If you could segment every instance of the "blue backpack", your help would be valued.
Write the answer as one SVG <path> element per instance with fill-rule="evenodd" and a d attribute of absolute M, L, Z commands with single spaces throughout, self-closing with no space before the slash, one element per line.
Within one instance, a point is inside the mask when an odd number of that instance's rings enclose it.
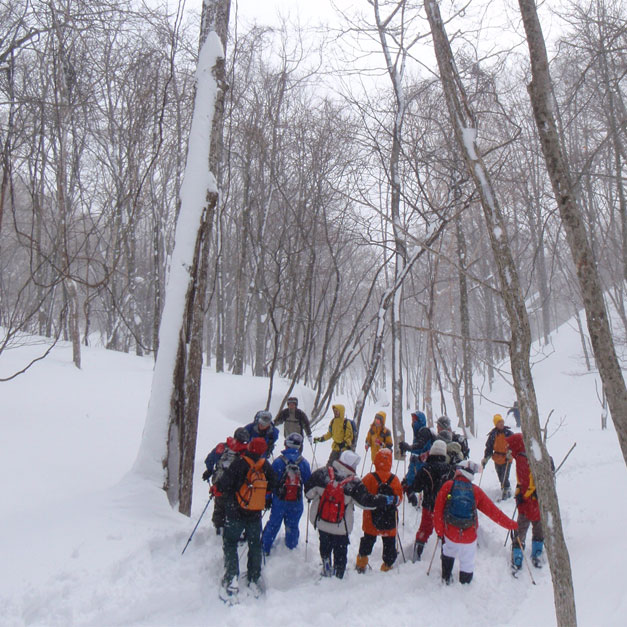
<path fill-rule="evenodd" d="M 473 484 L 465 481 L 454 480 L 453 485 L 448 495 L 444 511 L 444 519 L 446 523 L 462 530 L 472 527 L 476 524 L 477 518 L 476 505 L 473 488 Z"/>

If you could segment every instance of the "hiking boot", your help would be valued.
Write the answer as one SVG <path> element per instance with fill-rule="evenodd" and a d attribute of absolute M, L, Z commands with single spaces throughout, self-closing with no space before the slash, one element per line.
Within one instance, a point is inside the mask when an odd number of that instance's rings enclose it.
<path fill-rule="evenodd" d="M 523 558 L 523 553 L 521 547 L 512 547 L 512 568 L 518 570 L 522 570 Z"/>
<path fill-rule="evenodd" d="M 224 528 L 222 527 L 215 527 L 215 531 L 217 536 L 222 536 L 224 531 Z"/>
<path fill-rule="evenodd" d="M 332 561 L 331 563 L 331 558 L 324 558 L 323 561 L 323 566 L 322 571 L 321 573 L 322 577 L 332 577 L 334 573 L 333 570 Z"/>
<path fill-rule="evenodd" d="M 452 572 L 454 564 L 454 558 L 442 554 L 441 558 L 442 568 L 442 579 L 445 584 L 449 585 L 453 583 Z"/>
<path fill-rule="evenodd" d="M 506 500 L 510 498 L 511 498 L 511 489 L 509 488 L 504 488 L 502 492 L 502 496 L 501 500 Z"/>
<path fill-rule="evenodd" d="M 459 576 L 459 580 L 461 584 L 468 584 L 472 581 L 473 575 L 473 573 L 464 572 L 460 571 Z"/>
<path fill-rule="evenodd" d="M 238 578 L 234 577 L 229 581 L 223 580 L 221 586 L 219 590 L 219 598 L 223 601 L 229 605 L 234 605 L 238 603 L 238 595 L 239 591 Z"/>
<path fill-rule="evenodd" d="M 543 564 L 542 563 L 543 541 L 532 541 L 532 564 L 537 568 L 541 568 Z"/>
<path fill-rule="evenodd" d="M 380 570 L 384 572 L 387 572 L 392 570 L 393 569 L 393 565 L 389 565 L 384 562 L 384 563 L 381 564 Z"/>
<path fill-rule="evenodd" d="M 412 559 L 412 563 L 414 563 L 421 560 L 421 556 L 425 545 L 425 542 L 415 541 L 413 549 Z"/>
<path fill-rule="evenodd" d="M 363 574 L 365 573 L 367 568 L 369 559 L 368 556 L 364 556 L 358 555 L 356 561 L 356 569 L 358 573 Z"/>

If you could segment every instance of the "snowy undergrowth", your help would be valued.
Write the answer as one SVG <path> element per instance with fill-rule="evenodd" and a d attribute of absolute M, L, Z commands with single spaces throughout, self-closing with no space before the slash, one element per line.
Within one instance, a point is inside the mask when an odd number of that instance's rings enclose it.
<path fill-rule="evenodd" d="M 352 569 L 360 537 L 359 511 L 349 547 L 349 570 L 344 581 L 319 579 L 318 537 L 310 526 L 307 544 L 305 518 L 301 522 L 301 542 L 294 552 L 284 547 L 282 531 L 262 571 L 268 593 L 260 600 L 245 597 L 237 608 L 227 608 L 216 597 L 222 569 L 222 547 L 210 524 L 211 506 L 184 556 L 180 553 L 207 500 L 207 487 L 200 479 L 205 454 L 265 404 L 266 380 L 204 373 L 193 517 L 188 519 L 171 510 L 162 491 L 128 473 L 138 450 L 150 388 L 153 361 L 97 349 L 85 349 L 81 372 L 71 366 L 71 348 L 64 344 L 22 376 L 1 386 L 3 407 L 0 471 L 4 479 L 0 511 L 0 625 L 143 625 L 158 626 L 295 624 L 312 625 L 433 624 L 462 625 L 555 625 L 549 569 L 534 570 L 535 587 L 525 569 L 518 579 L 510 578 L 504 530 L 481 515 L 475 579 L 469 587 L 441 585 L 438 555 L 429 577 L 425 574 L 436 543 L 432 537 L 419 564 L 400 563 L 391 573 L 380 573 L 381 543 L 376 544 L 367 574 L 360 576 Z M 585 374 L 579 356 L 578 337 L 565 325 L 554 337 L 554 352 L 533 367 L 542 417 L 555 410 L 550 424 L 564 424 L 549 440 L 550 452 L 558 463 L 576 440 L 577 446 L 558 476 L 558 492 L 575 581 L 578 616 L 581 625 L 622 625 L 627 608 L 622 589 L 627 476 L 613 428 L 601 432 L 593 375 Z M 498 403 L 508 405 L 514 397 L 510 387 L 501 382 L 477 408 L 479 435 L 471 444 L 471 457 L 478 461 Z M 0 356 L 0 377 L 10 373 L 36 353 L 36 347 L 23 346 Z M 406 503 L 400 537 L 408 559 L 420 514 Z M 489 464 L 480 484 L 492 498 L 498 494 L 496 474 Z M 325 462 L 329 450 L 327 444 L 317 446 L 317 462 Z M 304 409 L 312 399 L 307 390 L 296 390 Z M 510 516 L 515 504 L 510 500 L 499 505 Z M 241 568 L 245 570 L 246 549 L 242 547 Z M 366 420 L 380 408 L 368 407 Z M 286 390 L 279 382 L 275 399 Z M 315 431 L 320 434 L 328 423 L 326 419 Z"/>

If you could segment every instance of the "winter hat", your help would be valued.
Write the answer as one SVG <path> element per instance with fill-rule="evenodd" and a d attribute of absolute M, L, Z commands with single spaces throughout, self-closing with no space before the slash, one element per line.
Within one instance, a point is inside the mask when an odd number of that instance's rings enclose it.
<path fill-rule="evenodd" d="M 287 400 L 287 404 L 294 403 L 297 407 L 298 405 L 298 401 L 297 397 L 289 397 Z"/>
<path fill-rule="evenodd" d="M 493 422 L 496 428 L 496 425 L 497 427 L 499 422 L 504 421 L 502 415 L 500 414 L 495 414 L 493 418 Z"/>
<path fill-rule="evenodd" d="M 246 428 L 242 427 L 238 427 L 235 431 L 233 436 L 236 441 L 242 443 L 248 443 L 250 439 L 250 435 Z"/>
<path fill-rule="evenodd" d="M 474 474 L 479 471 L 479 465 L 471 460 L 465 460 L 457 465 L 457 472 L 459 473 L 467 479 L 472 482 L 474 478 Z"/>
<path fill-rule="evenodd" d="M 382 411 L 380 411 L 375 414 L 374 420 L 380 419 L 380 420 L 383 426 L 384 425 L 386 420 L 386 413 Z"/>
<path fill-rule="evenodd" d="M 447 444 L 447 454 L 450 459 L 450 463 L 454 463 L 461 462 L 463 459 L 462 448 L 460 443 L 454 441 Z"/>
<path fill-rule="evenodd" d="M 288 435 L 285 440 L 285 447 L 292 449 L 297 449 L 301 447 L 303 440 L 302 436 L 295 432 Z"/>
<path fill-rule="evenodd" d="M 268 411 L 259 411 L 255 416 L 255 421 L 257 425 L 263 428 L 267 428 L 271 425 L 272 421 L 272 414 Z"/>
<path fill-rule="evenodd" d="M 437 426 L 445 430 L 451 430 L 451 423 L 450 419 L 446 416 L 443 416 L 437 419 Z"/>
<path fill-rule="evenodd" d="M 447 452 L 447 445 L 443 440 L 439 439 L 434 441 L 431 447 L 429 452 L 429 456 L 436 456 L 434 455 L 446 456 Z"/>
<path fill-rule="evenodd" d="M 345 450 L 341 455 L 338 461 L 343 466 L 351 471 L 351 473 L 355 473 L 361 459 L 359 455 L 354 452 L 350 450 Z"/>
<path fill-rule="evenodd" d="M 267 449 L 267 445 L 266 441 L 262 438 L 253 438 L 248 444 L 248 451 L 259 456 L 263 455 Z"/>

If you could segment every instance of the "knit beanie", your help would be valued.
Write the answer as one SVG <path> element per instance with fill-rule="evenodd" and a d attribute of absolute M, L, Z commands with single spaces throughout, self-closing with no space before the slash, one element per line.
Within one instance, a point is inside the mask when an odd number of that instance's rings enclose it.
<path fill-rule="evenodd" d="M 437 423 L 438 426 L 442 429 L 451 431 L 451 423 L 450 419 L 446 416 L 441 416 L 443 417 L 438 418 Z"/>
<path fill-rule="evenodd" d="M 286 448 L 295 449 L 299 449 L 302 444 L 303 440 L 301 435 L 296 432 L 289 434 L 285 440 L 285 444 Z"/>
<path fill-rule="evenodd" d="M 260 456 L 264 454 L 267 449 L 267 445 L 266 441 L 262 438 L 253 438 L 248 444 L 248 451 L 252 453 Z"/>
<path fill-rule="evenodd" d="M 342 452 L 338 462 L 343 466 L 350 470 L 351 472 L 355 473 L 361 459 L 359 455 L 354 452 L 350 450 Z"/>
<path fill-rule="evenodd" d="M 294 403 L 297 407 L 298 405 L 298 398 L 296 397 L 289 397 L 287 400 L 287 404 Z"/>
<path fill-rule="evenodd" d="M 435 440 L 432 445 L 429 452 L 429 456 L 439 455 L 442 456 L 447 456 L 447 447 L 446 443 L 442 440 Z"/>
<path fill-rule="evenodd" d="M 474 478 L 474 474 L 479 471 L 479 465 L 474 462 L 470 460 L 464 460 L 456 466 L 457 472 L 463 476 L 467 479 L 472 482 Z"/>
<path fill-rule="evenodd" d="M 495 414 L 493 418 L 493 422 L 496 428 L 499 422 L 503 421 L 503 418 L 501 414 Z"/>

